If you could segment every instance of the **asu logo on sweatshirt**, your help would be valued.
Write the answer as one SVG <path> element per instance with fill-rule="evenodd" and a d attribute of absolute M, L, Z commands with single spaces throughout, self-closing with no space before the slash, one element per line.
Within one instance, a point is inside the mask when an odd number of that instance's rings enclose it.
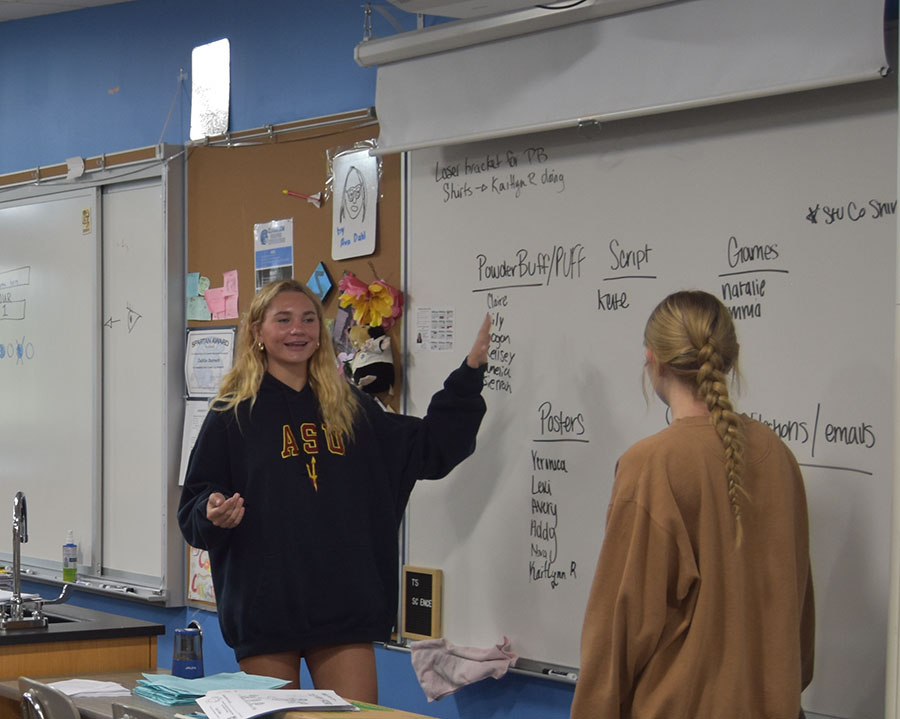
<path fill-rule="evenodd" d="M 322 443 L 320 439 L 324 438 L 325 446 L 329 454 L 343 456 L 346 450 L 342 437 L 339 433 L 328 431 L 324 424 L 319 425 L 309 422 L 299 425 L 299 442 L 289 425 L 285 424 L 282 429 L 283 439 L 282 458 L 287 459 L 305 454 L 310 458 L 306 463 L 307 474 L 314 489 L 318 492 L 318 473 L 316 465 L 316 459 Z"/>

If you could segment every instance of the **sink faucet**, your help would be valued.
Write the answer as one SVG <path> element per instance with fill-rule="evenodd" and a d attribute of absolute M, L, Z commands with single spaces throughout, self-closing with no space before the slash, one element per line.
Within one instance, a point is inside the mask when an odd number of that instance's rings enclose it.
<path fill-rule="evenodd" d="M 13 595 L 11 599 L 11 610 L 12 618 L 18 620 L 23 618 L 21 591 L 21 565 L 20 544 L 28 541 L 27 528 L 27 511 L 25 495 L 20 491 L 15 494 L 13 505 L 13 534 L 12 538 L 13 554 Z"/>
<path fill-rule="evenodd" d="M 0 603 L 0 633 L 13 629 L 29 629 L 48 626 L 48 620 L 42 609 L 45 605 L 62 603 L 67 601 L 70 595 L 71 584 L 65 583 L 57 599 L 46 600 L 39 596 L 29 595 L 28 600 L 23 600 L 21 589 L 21 543 L 28 541 L 27 526 L 27 512 L 25 495 L 21 491 L 16 493 L 13 505 L 13 592 L 9 601 Z"/>

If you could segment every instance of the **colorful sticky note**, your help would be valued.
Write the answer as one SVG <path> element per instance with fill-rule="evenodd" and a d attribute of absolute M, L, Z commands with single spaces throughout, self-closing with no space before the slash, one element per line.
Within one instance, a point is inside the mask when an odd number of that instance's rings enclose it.
<path fill-rule="evenodd" d="M 219 315 L 224 314 L 225 310 L 225 298 L 224 287 L 213 288 L 207 289 L 204 295 L 208 307 L 214 319 Z"/>
<path fill-rule="evenodd" d="M 196 320 L 207 321 L 211 319 L 211 314 L 204 298 L 199 296 L 187 297 L 186 320 Z"/>
<path fill-rule="evenodd" d="M 233 295 L 225 294 L 224 311 L 224 317 L 229 319 L 238 317 L 238 296 L 235 294 Z"/>
<path fill-rule="evenodd" d="M 224 273 L 224 286 L 226 295 L 238 295 L 238 274 L 237 270 L 232 270 Z"/>
<path fill-rule="evenodd" d="M 194 273 L 187 273 L 186 291 L 186 295 L 188 298 L 197 297 L 199 293 L 198 289 L 200 276 L 198 271 Z"/>

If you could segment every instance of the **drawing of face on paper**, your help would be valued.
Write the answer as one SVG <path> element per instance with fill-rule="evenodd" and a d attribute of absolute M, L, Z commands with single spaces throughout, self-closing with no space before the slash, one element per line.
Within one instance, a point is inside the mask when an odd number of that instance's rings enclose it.
<path fill-rule="evenodd" d="M 332 258 L 336 260 L 373 254 L 375 250 L 376 211 L 378 188 L 378 160 L 365 149 L 338 154 L 333 160 L 333 186 L 335 190 L 333 220 Z"/>
<path fill-rule="evenodd" d="M 364 221 L 365 217 L 366 202 L 365 183 L 361 173 L 355 166 L 351 166 L 345 178 L 342 200 L 341 215 L 342 222 L 345 215 L 350 219 L 355 220 Z"/>

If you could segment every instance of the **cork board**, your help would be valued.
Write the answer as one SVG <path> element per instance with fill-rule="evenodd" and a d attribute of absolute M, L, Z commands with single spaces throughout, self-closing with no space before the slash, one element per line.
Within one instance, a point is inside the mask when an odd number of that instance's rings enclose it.
<path fill-rule="evenodd" d="M 188 272 L 198 272 L 209 279 L 211 287 L 223 286 L 223 273 L 238 270 L 238 315 L 245 315 L 254 294 L 254 256 L 253 233 L 255 224 L 293 218 L 294 278 L 306 282 L 320 262 L 324 265 L 334 286 L 324 301 L 326 319 L 334 319 L 338 308 L 337 282 L 347 270 L 368 283 L 378 278 L 401 289 L 401 161 L 397 155 L 382 158 L 377 208 L 376 249 L 373 255 L 340 261 L 331 260 L 332 202 L 330 195 L 319 209 L 303 199 L 282 194 L 285 188 L 306 195 L 325 191 L 329 171 L 328 158 L 340 150 L 352 148 L 355 143 L 377 138 L 378 126 L 369 115 L 355 114 L 359 119 L 338 116 L 232 135 L 206 145 L 189 147 L 187 164 L 188 248 Z M 398 322 L 390 331 L 396 378 L 393 395 L 381 398 L 395 409 L 399 409 L 402 386 L 400 354 L 401 328 Z M 237 320 L 189 321 L 189 327 L 233 326 Z"/>

